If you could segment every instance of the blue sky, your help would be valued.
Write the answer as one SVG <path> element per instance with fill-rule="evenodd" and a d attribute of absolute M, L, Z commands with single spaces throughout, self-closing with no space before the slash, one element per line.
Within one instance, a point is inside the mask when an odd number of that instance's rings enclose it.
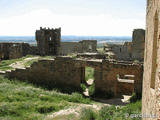
<path fill-rule="evenodd" d="M 138 28 L 145 28 L 146 1 L 147 0 L 0 0 L 0 35 L 18 35 L 22 36 L 25 35 L 34 35 L 37 28 L 38 30 L 40 26 L 45 27 L 62 27 L 62 35 L 95 35 L 118 36 L 131 36 L 133 29 Z"/>

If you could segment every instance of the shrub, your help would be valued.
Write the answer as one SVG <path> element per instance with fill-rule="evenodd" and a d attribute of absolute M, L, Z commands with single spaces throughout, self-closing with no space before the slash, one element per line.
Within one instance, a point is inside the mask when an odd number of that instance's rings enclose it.
<path fill-rule="evenodd" d="M 103 106 L 99 112 L 99 118 L 102 120 L 106 120 L 106 118 L 110 120 L 112 120 L 115 112 L 116 112 L 116 107 L 114 106 L 110 106 L 112 107 L 105 106 L 104 108 Z"/>
<path fill-rule="evenodd" d="M 85 80 L 88 81 L 88 79 L 93 79 L 94 81 L 94 68 L 90 67 L 86 67 L 85 70 Z"/>
<path fill-rule="evenodd" d="M 82 91 L 85 91 L 87 88 L 85 84 L 80 84 L 80 86 L 82 89 Z"/>
<path fill-rule="evenodd" d="M 80 120 L 96 120 L 97 116 L 96 114 L 92 109 L 88 108 L 89 109 L 83 108 L 81 111 L 81 115 Z"/>
<path fill-rule="evenodd" d="M 136 101 L 141 100 L 142 96 L 142 95 L 137 93 L 133 93 L 130 99 L 128 100 L 132 103 L 135 103 Z"/>
<path fill-rule="evenodd" d="M 54 106 L 50 105 L 42 105 L 38 107 L 37 110 L 39 113 L 49 113 L 55 110 Z"/>
<path fill-rule="evenodd" d="M 90 96 L 94 95 L 95 91 L 95 84 L 93 84 L 88 88 L 89 96 Z"/>

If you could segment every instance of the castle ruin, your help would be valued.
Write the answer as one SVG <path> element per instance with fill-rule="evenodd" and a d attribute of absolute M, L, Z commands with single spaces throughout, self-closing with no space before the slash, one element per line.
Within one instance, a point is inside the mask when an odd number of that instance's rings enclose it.
<path fill-rule="evenodd" d="M 59 51 L 60 44 L 61 40 L 61 28 L 52 29 L 48 28 L 49 29 L 43 28 L 41 26 L 40 30 L 36 30 L 36 36 L 37 46 L 39 50 L 39 54 L 44 56 L 45 55 L 58 55 Z"/>
<path fill-rule="evenodd" d="M 104 47 L 104 49 L 109 56 L 111 54 L 115 56 L 113 57 L 118 60 L 133 61 L 135 60 L 142 61 L 144 60 L 144 52 L 145 36 L 145 30 L 141 29 L 134 29 L 133 32 L 132 38 L 132 42 L 126 42 L 122 44 L 106 44 Z"/>

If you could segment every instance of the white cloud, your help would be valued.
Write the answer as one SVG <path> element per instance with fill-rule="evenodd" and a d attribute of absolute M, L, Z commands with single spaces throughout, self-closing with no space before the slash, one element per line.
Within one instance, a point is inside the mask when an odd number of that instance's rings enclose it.
<path fill-rule="evenodd" d="M 114 17 L 110 15 L 89 16 L 77 16 L 63 15 L 59 15 L 55 14 L 47 9 L 43 9 L 41 10 L 37 10 L 20 16 L 16 16 L 0 20 L 0 35 L 34 35 L 37 28 L 38 30 L 40 26 L 45 27 L 55 28 L 56 27 L 61 27 L 62 29 L 62 34 L 65 35 L 107 35 L 105 36 L 111 35 L 122 36 L 131 35 L 134 28 L 144 28 L 145 24 L 145 20 L 144 22 L 143 19 L 121 19 Z"/>

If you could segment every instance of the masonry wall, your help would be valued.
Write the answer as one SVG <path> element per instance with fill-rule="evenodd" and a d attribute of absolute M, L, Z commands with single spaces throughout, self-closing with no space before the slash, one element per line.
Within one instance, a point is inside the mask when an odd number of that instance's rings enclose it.
<path fill-rule="evenodd" d="M 0 43 L 0 59 L 13 59 L 22 57 L 28 54 L 36 54 L 36 47 L 32 47 L 27 43 Z"/>
<path fill-rule="evenodd" d="M 83 45 L 81 45 L 82 47 L 82 51 L 85 52 L 97 52 L 97 40 L 83 40 L 79 42 Z"/>
<path fill-rule="evenodd" d="M 144 59 L 144 51 L 145 35 L 145 30 L 141 29 L 134 29 L 132 37 L 132 42 L 126 42 L 123 44 L 108 44 L 104 46 L 104 50 L 106 50 L 106 52 L 113 52 L 114 55 L 115 53 L 115 58 L 118 60 L 123 60 L 128 61 L 132 60 L 133 62 L 134 60 L 143 61 Z"/>
<path fill-rule="evenodd" d="M 16 69 L 16 70 L 6 74 L 10 78 L 15 78 L 23 81 L 27 81 L 40 85 L 44 86 L 50 89 L 55 88 L 59 88 L 63 90 L 66 90 L 76 91 L 80 90 L 80 84 L 82 80 L 81 75 L 82 77 L 82 72 L 83 72 L 81 67 L 77 67 L 76 64 L 69 59 L 62 59 L 58 60 L 40 60 L 40 61 L 35 63 L 29 68 L 23 70 L 21 69 Z M 66 61 L 63 61 L 64 60 Z"/>
<path fill-rule="evenodd" d="M 144 67 L 143 84 L 143 88 L 142 107 L 142 114 L 147 115 L 149 115 L 160 116 L 160 76 L 159 72 L 160 68 L 160 46 L 159 42 L 160 30 L 159 17 L 160 19 L 160 1 L 158 0 L 148 0 L 147 3 L 147 10 L 146 19 L 147 17 L 146 24 L 146 31 L 145 48 Z M 143 118 L 143 120 L 158 120 L 158 117 L 154 119 L 153 117 L 151 118 Z"/>
<path fill-rule="evenodd" d="M 94 68 L 95 70 L 94 79 L 95 77 L 95 91 L 96 91 L 95 95 L 101 95 L 104 97 L 105 95 L 112 94 L 112 97 L 119 97 L 122 95 L 127 94 L 131 94 L 135 91 L 141 93 L 141 88 L 142 82 L 141 84 L 142 79 L 141 78 L 142 70 L 140 65 L 134 65 L 125 63 L 125 64 L 114 62 L 106 61 L 98 60 L 100 59 L 95 60 L 73 59 L 69 57 L 56 57 L 55 60 L 42 60 L 33 64 L 31 67 L 24 70 L 20 70 L 18 69 L 14 71 L 7 73 L 8 78 L 16 78 L 20 80 L 27 80 L 33 83 L 48 86 L 46 87 L 52 88 L 56 87 L 61 88 L 65 88 L 77 90 L 80 90 L 80 84 L 85 82 L 85 67 L 88 66 Z M 117 78 L 117 74 L 123 75 L 127 74 L 131 74 L 136 76 L 135 79 L 135 84 L 125 83 L 118 83 Z"/>
<path fill-rule="evenodd" d="M 134 60 L 138 60 L 143 61 L 144 57 L 144 50 L 145 36 L 145 30 L 141 29 L 134 29 L 132 37 L 132 59 Z"/>
<path fill-rule="evenodd" d="M 103 61 L 102 64 L 102 70 L 100 71 L 102 75 L 102 79 L 100 80 L 95 81 L 96 89 L 96 91 L 106 92 L 107 93 L 111 93 L 115 96 L 117 97 L 126 94 L 132 94 L 134 92 L 141 94 L 142 92 L 142 77 L 143 69 L 142 65 L 139 64 L 135 65 L 131 63 L 129 63 L 127 64 L 126 62 L 122 63 L 111 62 L 107 61 Z M 135 82 L 134 84 L 130 83 L 119 83 L 117 79 L 117 75 L 135 75 L 135 79 L 134 77 Z"/>
<path fill-rule="evenodd" d="M 40 55 L 58 55 L 59 51 L 60 44 L 61 40 L 61 28 L 52 29 L 48 28 L 49 29 L 44 28 L 40 28 L 40 30 L 36 30 L 36 36 L 37 46 L 39 50 Z"/>
<path fill-rule="evenodd" d="M 79 42 L 61 42 L 60 45 L 59 54 L 61 55 L 65 55 L 73 53 L 81 53 L 88 52 L 92 53 L 90 52 L 94 53 L 98 51 L 96 50 L 97 48 L 97 41 L 95 40 L 83 40 Z"/>
<path fill-rule="evenodd" d="M 131 53 L 131 48 L 132 44 L 128 42 L 127 42 L 123 44 L 118 44 L 120 45 L 116 44 L 107 44 L 104 49 L 106 50 L 110 50 L 105 52 L 113 52 L 114 56 L 115 54 L 115 59 L 120 60 L 131 60 L 132 59 L 131 56 L 132 58 Z"/>
<path fill-rule="evenodd" d="M 61 55 L 65 55 L 69 54 L 74 53 L 82 52 L 82 45 L 78 42 L 61 42 L 60 47 L 61 45 L 59 53 Z"/>

